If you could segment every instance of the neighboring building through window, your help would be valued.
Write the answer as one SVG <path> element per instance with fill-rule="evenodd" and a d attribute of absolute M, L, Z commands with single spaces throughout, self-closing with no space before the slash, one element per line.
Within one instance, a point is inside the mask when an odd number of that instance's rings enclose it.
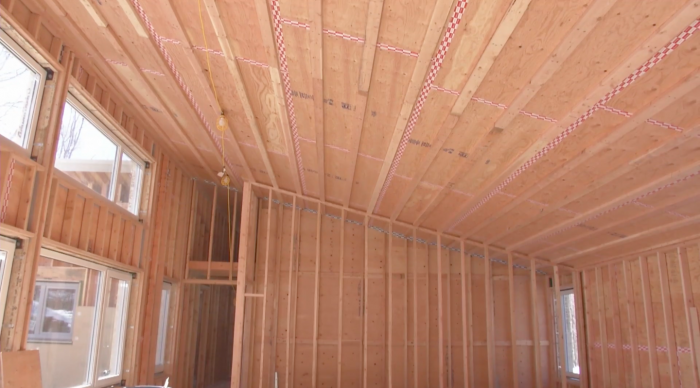
<path fill-rule="evenodd" d="M 97 193 L 115 202 L 123 208 L 134 214 L 138 213 L 144 162 L 135 157 L 133 153 L 119 141 L 74 98 L 70 97 L 65 105 L 60 131 L 55 167 Z"/>
<path fill-rule="evenodd" d="M 42 248 L 39 260 L 29 327 L 27 349 L 38 350 L 40 354 L 43 388 L 89 387 L 95 388 L 118 384 L 121 380 L 130 287 L 132 275 L 84 260 Z"/>
<path fill-rule="evenodd" d="M 43 81 L 46 76 L 46 71 L 27 54 L 8 36 L 0 30 L 0 90 L 13 92 L 0 92 L 0 134 L 23 148 L 29 148 L 38 115 L 38 109 L 43 87 Z"/>
<path fill-rule="evenodd" d="M 166 348 L 168 337 L 168 327 L 170 300 L 172 287 L 170 283 L 164 282 L 161 294 L 161 301 L 159 317 L 158 331 L 155 367 L 156 374 L 164 371 L 166 356 Z"/>

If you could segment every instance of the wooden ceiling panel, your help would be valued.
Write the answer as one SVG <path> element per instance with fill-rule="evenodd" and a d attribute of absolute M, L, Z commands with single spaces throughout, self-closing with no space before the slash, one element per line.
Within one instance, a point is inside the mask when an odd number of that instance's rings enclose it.
<path fill-rule="evenodd" d="M 692 208 L 685 219 L 668 211 L 695 197 L 700 182 L 694 178 L 676 182 L 700 168 L 700 108 L 699 44 L 700 10 L 696 0 L 573 0 L 565 3 L 542 0 L 455 1 L 365 0 L 356 2 L 307 0 L 201 0 L 206 43 L 202 40 L 198 2 L 175 0 L 122 0 L 110 4 L 75 0 L 39 0 L 70 11 L 52 23 L 81 42 L 75 43 L 110 81 L 135 96 L 134 104 L 168 137 L 165 142 L 183 153 L 182 160 L 211 177 L 221 165 L 218 132 L 209 132 L 219 113 L 207 70 L 207 50 L 217 92 L 232 129 L 224 135 L 227 154 L 238 176 L 427 228 L 545 258 L 581 263 L 636 249 L 672 229 L 682 230 L 694 222 Z M 644 195 L 639 205 L 624 204 Z M 154 30 L 145 25 L 147 16 Z"/>
<path fill-rule="evenodd" d="M 481 86 L 475 95 L 486 100 L 509 105 L 523 88 L 533 77 L 540 67 L 588 8 L 591 1 L 585 0 L 562 2 L 553 2 L 546 0 L 533 0 L 515 30 L 512 36 L 507 42 Z"/>
<path fill-rule="evenodd" d="M 662 97 L 669 87 L 683 81 L 688 75 L 697 71 L 697 64 L 700 60 L 700 35 L 695 34 L 651 69 L 641 78 L 611 99 L 606 105 L 620 110 L 634 113 L 640 106 L 644 106 Z"/>
<path fill-rule="evenodd" d="M 507 0 L 490 1 L 486 0 L 473 0 L 468 2 L 462 20 L 454 34 L 450 48 L 445 57 L 441 69 L 434 83 L 449 90 L 461 91 L 490 39 L 512 2 Z"/>
<path fill-rule="evenodd" d="M 612 8 L 572 55 L 566 60 L 562 66 L 543 87 L 535 98 L 526 106 L 524 110 L 555 118 L 560 118 L 579 101 L 583 99 L 592 86 L 632 53 L 638 44 L 658 30 L 663 23 L 679 9 L 684 1 L 677 0 L 668 2 L 620 0 Z"/>

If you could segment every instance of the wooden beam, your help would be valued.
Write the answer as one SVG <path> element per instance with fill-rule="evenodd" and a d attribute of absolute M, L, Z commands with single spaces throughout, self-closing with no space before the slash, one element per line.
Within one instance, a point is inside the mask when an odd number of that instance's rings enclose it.
<path fill-rule="evenodd" d="M 240 239 L 239 248 L 238 270 L 236 292 L 236 309 L 234 327 L 234 336 L 231 375 L 231 388 L 239 388 L 241 383 L 242 352 L 243 350 L 243 328 L 245 312 L 245 295 L 247 282 L 248 278 L 247 273 L 247 258 L 252 252 L 248 253 L 248 243 L 250 230 L 250 223 L 252 222 L 251 207 L 253 199 L 253 195 L 250 182 L 245 182 L 244 186 L 242 202 Z"/>
<path fill-rule="evenodd" d="M 540 352 L 540 346 L 539 322 L 537 306 L 537 281 L 536 264 L 534 259 L 530 259 L 530 288 L 531 308 L 530 310 L 532 322 L 533 338 L 533 359 L 535 382 L 535 387 L 542 387 L 541 365 Z"/>
<path fill-rule="evenodd" d="M 655 53 L 665 46 L 672 39 L 698 17 L 698 11 L 694 3 L 690 2 L 659 28 L 657 33 L 640 44 L 630 56 L 612 71 L 602 80 L 597 85 L 587 96 L 560 120 L 545 131 L 543 135 L 525 151 L 518 156 L 515 160 L 499 173 L 494 173 L 492 178 L 482 185 L 478 194 L 471 198 L 455 211 L 455 216 L 448 220 L 439 230 L 444 230 L 456 223 L 468 211 L 484 201 L 510 176 L 559 134 L 565 130 L 600 100 L 610 91 L 611 85 L 618 85 L 636 69 L 642 65 L 649 59 L 650 53 Z"/>
<path fill-rule="evenodd" d="M 370 85 L 373 66 L 382 13 L 384 0 L 369 0 L 365 30 L 365 38 L 363 48 L 362 56 L 359 79 L 359 90 L 364 93 L 368 93 Z"/>
<path fill-rule="evenodd" d="M 517 325 L 515 313 L 516 309 L 515 304 L 515 292 L 514 277 L 513 258 L 510 252 L 507 255 L 509 302 L 510 328 L 511 351 L 512 383 L 512 387 L 519 387 L 518 369 L 518 353 L 516 343 L 516 329 Z M 463 251 L 463 244 L 462 249 Z"/>
<path fill-rule="evenodd" d="M 292 313 L 291 315 L 292 303 L 292 286 L 294 263 L 295 232 L 296 220 L 296 211 L 297 207 L 296 196 L 293 197 L 290 240 L 289 247 L 289 271 L 288 275 L 287 322 L 286 321 L 287 329 L 286 348 L 285 381 L 285 388 L 289 388 L 290 384 L 290 359 L 291 327 L 292 320 L 291 322 Z"/>
<path fill-rule="evenodd" d="M 626 122 L 604 139 L 591 146 L 538 182 L 486 220 L 469 229 L 465 236 L 475 233 L 500 218 L 519 205 L 526 201 L 546 187 L 560 180 L 569 173 L 583 165 L 643 125 L 650 119 L 683 98 L 695 92 L 700 85 L 700 74 L 690 78 L 687 82 L 683 82 L 664 97 L 650 104 Z M 659 142 L 644 154 L 635 158 L 612 172 L 601 177 L 584 189 L 574 193 L 560 201 L 545 208 L 534 217 L 523 223 L 516 224 L 493 237 L 489 241 L 497 241 L 506 236 L 522 229 L 553 213 L 563 207 L 619 179 L 648 162 L 670 151 L 671 152 L 680 145 L 697 135 L 700 129 L 696 129 L 693 133 L 687 133 L 666 143 Z"/>
<path fill-rule="evenodd" d="M 267 303 L 268 297 L 268 279 L 269 267 L 270 245 L 270 241 L 271 237 L 270 232 L 271 227 L 272 201 L 272 188 L 268 192 L 268 198 L 267 203 L 268 205 L 266 230 L 265 251 L 264 276 L 263 279 L 262 304 L 260 354 L 259 383 L 259 388 L 263 388 L 265 359 L 264 354 L 265 354 L 266 334 Z"/>
<path fill-rule="evenodd" d="M 631 348 L 632 381 L 634 386 L 641 386 L 641 374 L 642 376 L 641 365 L 639 355 L 639 349 L 637 337 L 637 319 L 632 274 L 629 261 L 622 261 L 622 265 L 625 287 L 625 297 L 624 304 L 626 305 L 627 321 Z"/>
<path fill-rule="evenodd" d="M 444 328 L 443 283 L 442 285 L 443 269 L 442 244 L 440 234 L 437 237 L 437 274 L 438 320 L 438 344 L 439 348 L 438 355 L 439 377 L 439 387 L 444 388 L 445 376 L 445 365 L 444 354 L 445 350 L 444 343 Z"/>
<path fill-rule="evenodd" d="M 579 375 L 581 383 L 581 387 L 588 388 L 589 386 L 589 376 L 587 338 L 587 327 L 585 323 L 587 317 L 584 308 L 584 295 L 581 282 L 582 272 L 574 272 L 572 275 L 574 287 L 574 299 L 576 307 L 575 317 L 576 315 L 577 343 L 579 366 Z"/>
<path fill-rule="evenodd" d="M 690 268 L 688 260 L 687 248 L 683 247 L 677 247 L 677 257 L 680 273 L 680 278 L 683 292 L 684 312 L 688 342 L 688 346 L 691 350 L 692 368 L 693 381 L 692 386 L 698 388 L 700 381 L 700 375 L 697 366 L 699 356 L 693 342 L 693 326 L 692 311 L 695 307 L 694 296 L 692 289 L 692 284 Z"/>
<path fill-rule="evenodd" d="M 630 218 L 621 218 L 608 224 L 601 228 L 584 232 L 556 244 L 532 252 L 533 256 L 562 247 L 568 246 L 573 242 L 588 238 L 594 235 L 613 231 L 618 228 L 631 224 L 646 218 L 648 219 L 665 213 L 671 208 L 688 204 L 692 201 L 699 201 L 698 193 L 690 193 L 665 206 L 656 208 L 652 207 L 646 208 L 642 210 L 634 216 Z"/>
<path fill-rule="evenodd" d="M 321 229 L 323 213 L 321 204 L 319 202 L 316 215 L 317 220 L 316 225 L 316 248 L 315 271 L 314 294 L 314 305 L 313 328 L 313 344 L 312 367 L 312 374 L 311 378 L 312 388 L 316 388 L 318 369 L 318 338 L 319 307 L 320 274 L 321 252 Z"/>
<path fill-rule="evenodd" d="M 678 368 L 678 358 L 672 354 L 677 351 L 677 346 L 675 334 L 675 327 L 670 293 L 671 293 L 668 276 L 667 259 L 665 253 L 657 252 L 657 262 L 660 279 L 661 299 L 664 317 L 664 322 L 666 346 L 668 350 L 668 357 L 669 361 L 668 366 L 671 385 L 669 386 L 672 388 L 680 387 L 681 383 L 679 379 Z"/>
<path fill-rule="evenodd" d="M 363 281 L 364 285 L 363 306 L 363 388 L 368 388 L 368 360 L 367 356 L 368 350 L 368 321 L 369 309 L 368 305 L 369 299 L 369 286 L 368 282 L 369 278 L 368 274 L 369 256 L 369 234 L 368 236 L 369 228 L 369 217 L 365 215 L 364 220 L 364 276 Z"/>
<path fill-rule="evenodd" d="M 609 295 L 612 313 L 613 323 L 613 332 L 615 344 L 616 372 L 618 381 L 612 385 L 617 384 L 617 386 L 625 386 L 626 384 L 625 373 L 622 373 L 625 369 L 622 340 L 622 334 L 620 318 L 620 304 L 618 288 L 617 270 L 615 265 L 611 264 L 608 267 L 608 280 L 607 285 L 609 288 Z"/>
<path fill-rule="evenodd" d="M 397 152 L 401 139 L 406 128 L 414 105 L 418 97 L 432 59 L 435 48 L 439 43 L 440 36 L 452 5 L 452 0 L 438 0 L 433 10 L 429 24 L 409 83 L 403 98 L 400 112 L 392 133 L 391 139 L 378 177 L 367 208 L 368 214 L 372 214 L 394 158 Z"/>
<path fill-rule="evenodd" d="M 346 217 L 345 210 L 341 210 L 340 229 L 340 247 L 339 270 L 338 310 L 338 341 L 337 364 L 337 383 L 336 381 L 337 388 L 342 388 L 342 354 L 343 332 L 343 313 L 344 279 L 344 264 L 345 242 L 345 224 Z"/>
<path fill-rule="evenodd" d="M 660 382 L 659 369 L 656 340 L 656 335 L 653 308 L 651 297 L 651 290 L 647 258 L 639 256 L 639 263 L 641 274 L 641 285 L 644 304 L 645 321 L 649 359 L 649 365 L 651 381 L 651 388 L 661 388 Z"/>
<path fill-rule="evenodd" d="M 215 223 L 217 211 L 217 199 L 218 197 L 217 192 L 218 186 L 214 185 L 213 188 L 213 193 L 211 214 L 210 223 L 208 248 L 207 261 L 207 274 L 206 279 L 210 281 L 211 271 L 211 267 L 213 250 L 215 229 Z"/>
<path fill-rule="evenodd" d="M 494 312 L 493 299 L 493 289 L 492 264 L 490 257 L 489 247 L 485 244 L 484 249 L 484 269 L 485 298 L 486 320 L 487 348 L 487 366 L 488 384 L 489 388 L 494 388 L 494 376 L 496 367 L 495 352 Z"/>
<path fill-rule="evenodd" d="M 630 235 L 624 238 L 599 245 L 599 246 L 584 250 L 571 255 L 566 256 L 556 260 L 554 262 L 569 260 L 575 257 L 579 257 L 592 252 L 631 241 L 638 239 L 640 239 L 662 233 L 666 231 L 675 229 L 683 226 L 692 225 L 700 220 L 700 215 L 695 216 L 653 228 L 645 230 L 641 232 Z"/>
<path fill-rule="evenodd" d="M 598 321 L 601 340 L 601 352 L 603 375 L 602 374 L 604 386 L 610 386 L 611 382 L 610 377 L 610 371 L 609 358 L 607 334 L 606 321 L 604 286 L 602 276 L 602 268 L 595 268 L 596 285 L 597 307 Z"/>
<path fill-rule="evenodd" d="M 554 289 L 555 300 L 554 307 L 556 314 L 558 336 L 559 370 L 560 388 L 567 388 L 567 383 L 566 352 L 564 340 L 564 333 L 561 295 L 560 272 L 558 266 L 554 265 L 553 267 Z"/>

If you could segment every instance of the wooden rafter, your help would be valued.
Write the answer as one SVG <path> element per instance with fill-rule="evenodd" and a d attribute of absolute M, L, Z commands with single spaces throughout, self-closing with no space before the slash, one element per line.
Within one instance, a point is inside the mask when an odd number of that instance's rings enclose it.
<path fill-rule="evenodd" d="M 640 44 L 635 50 L 624 62 L 619 65 L 606 77 L 578 104 L 560 120 L 545 131 L 543 135 L 533 144 L 504 169 L 499 173 L 493 174 L 493 178 L 483 185 L 478 194 L 472 197 L 456 210 L 453 215 L 437 229 L 444 230 L 449 228 L 462 218 L 466 212 L 487 200 L 487 198 L 497 187 L 537 153 L 549 142 L 573 123 L 601 99 L 604 95 L 610 91 L 611 85 L 617 85 L 648 60 L 651 53 L 655 53 L 663 47 L 682 30 L 700 16 L 700 10 L 693 3 L 689 3 L 666 22 L 658 28 L 658 32 Z"/>
<path fill-rule="evenodd" d="M 433 10 L 428 29 L 426 33 L 408 86 L 402 100 L 401 110 L 393 130 L 390 142 L 377 180 L 367 208 L 367 213 L 373 213 L 379 196 L 399 147 L 400 142 L 406 128 L 413 108 L 417 100 L 436 48 L 439 44 L 440 36 L 449 14 L 452 4 L 452 0 L 438 0 Z"/>
<path fill-rule="evenodd" d="M 654 102 L 622 125 L 608 136 L 585 150 L 543 179 L 538 182 L 486 220 L 470 228 L 463 235 L 472 235 L 487 226 L 530 198 L 542 189 L 552 184 L 594 157 L 635 130 L 657 114 L 696 90 L 700 85 L 700 74 L 695 74 L 688 82 L 683 82 L 660 100 Z M 645 153 L 610 173 L 598 179 L 594 183 L 556 203 L 546 207 L 532 219 L 525 223 L 508 228 L 490 239 L 489 242 L 497 241 L 503 237 L 515 232 L 529 224 L 537 221 L 615 180 L 634 170 L 644 163 L 674 149 L 697 133 L 697 129 L 679 136 L 666 143 L 660 143 Z"/>
<path fill-rule="evenodd" d="M 314 126 L 316 138 L 316 152 L 318 176 L 318 196 L 323 202 L 325 199 L 325 160 L 324 117 L 324 102 L 323 98 L 324 94 L 323 67 L 323 8 L 321 0 L 311 0 L 309 11 L 311 20 L 309 40 L 310 50 L 311 74 L 313 86 L 314 104 Z"/>
<path fill-rule="evenodd" d="M 453 106 L 450 114 L 443 123 L 433 142 L 434 144 L 419 164 L 419 169 L 413 177 L 410 185 L 394 208 L 391 219 L 396 219 L 429 169 L 432 163 L 442 149 L 445 142 L 450 136 L 458 121 L 476 91 L 482 83 L 508 40 L 523 16 L 531 0 L 516 0 L 510 6 L 493 35 Z M 464 174 L 461 168 L 450 179 L 448 184 L 442 189 L 443 193 L 438 194 L 421 212 L 414 222 L 414 226 L 419 226 L 428 214 L 427 209 L 432 210 L 439 201 L 434 201 L 440 197 L 444 197 L 454 185 L 454 180 Z"/>

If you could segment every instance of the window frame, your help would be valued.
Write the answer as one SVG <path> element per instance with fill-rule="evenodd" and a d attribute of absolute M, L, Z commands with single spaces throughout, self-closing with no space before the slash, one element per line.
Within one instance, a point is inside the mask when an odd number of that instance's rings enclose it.
<path fill-rule="evenodd" d="M 145 171 L 147 162 L 143 157 L 139 156 L 140 153 L 131 146 L 125 142 L 106 124 L 96 115 L 90 109 L 78 96 L 74 95 L 74 91 L 69 91 L 65 103 L 70 105 L 74 109 L 81 115 L 103 135 L 117 147 L 112 169 L 112 174 L 110 180 L 110 188 L 107 198 L 98 193 L 95 194 L 107 199 L 107 200 L 120 207 L 117 202 L 117 184 L 122 164 L 122 155 L 126 155 L 135 163 L 140 167 L 140 173 L 135 200 L 135 213 L 127 208 L 121 208 L 138 218 L 143 191 Z M 56 168 L 67 175 L 69 174 L 57 167 Z M 83 187 L 87 187 L 80 182 L 78 182 Z"/>
<path fill-rule="evenodd" d="M 168 291 L 166 303 L 163 303 L 161 296 L 161 304 L 159 312 L 158 330 L 156 343 L 155 362 L 155 366 L 154 370 L 156 374 L 165 372 L 165 367 L 168 362 L 168 348 L 170 316 L 172 302 L 174 285 L 170 282 L 164 280 L 162 284 L 161 294 L 164 289 Z M 159 364 L 158 355 L 162 356 L 162 363 Z"/>
<path fill-rule="evenodd" d="M 560 286 L 560 300 L 558 305 L 554 299 L 555 308 L 558 308 L 561 313 L 562 319 L 564 319 L 563 302 L 564 296 L 571 294 L 574 298 L 574 304 L 575 302 L 575 291 L 573 286 L 569 284 Z M 580 373 L 576 374 L 567 370 L 568 354 L 563 355 L 564 365 L 558 365 L 562 369 L 568 379 L 579 380 L 580 378 Z M 560 335 L 556 335 L 556 352 L 558 353 L 560 348 L 559 345 Z M 554 323 L 558 331 L 557 316 L 560 314 L 554 314 Z M 575 324 L 572 325 L 577 331 L 576 336 L 581 335 L 579 334 Z M 563 345 L 566 353 L 567 349 L 565 342 Z M 563 321 L 561 327 L 565 329 L 565 325 Z M 574 314 L 576 314 L 576 310 L 574 307 Z M 562 338 L 565 333 L 561 333 Z M 562 357 L 558 357 L 560 360 Z"/>
<path fill-rule="evenodd" d="M 20 145 L 11 140 L 0 135 L 3 139 L 15 146 L 19 150 L 21 149 L 26 156 L 30 156 L 39 119 L 47 75 L 47 70 L 43 67 L 19 44 L 9 35 L 5 31 L 0 29 L 0 43 L 5 47 L 29 68 L 34 71 L 39 75 L 39 81 L 33 93 L 33 102 L 30 108 L 31 111 L 28 130 L 24 141 L 26 144 Z"/>
<path fill-rule="evenodd" d="M 60 333 L 62 338 L 55 338 L 56 333 L 50 334 L 46 334 L 42 329 L 44 321 L 46 317 L 46 302 L 49 289 L 67 289 L 76 291 L 76 297 L 74 300 L 72 309 L 73 313 L 72 317 L 74 318 L 77 310 L 80 288 L 80 282 L 74 282 L 52 281 L 46 280 L 37 280 L 34 284 L 36 296 L 36 287 L 39 286 L 41 290 L 36 325 L 39 331 L 35 333 L 28 333 L 28 342 L 43 343 L 62 343 L 69 344 L 73 342 L 73 324 L 69 333 Z M 30 324 L 31 326 L 31 317 Z"/>
<path fill-rule="evenodd" d="M 9 293 L 9 285 L 13 263 L 16 245 L 16 241 L 4 236 L 0 236 L 0 249 L 8 252 L 4 265 L 1 269 L 2 271 L 0 274 L 2 281 L 0 288 L 0 324 L 3 322 L 8 293 Z"/>
<path fill-rule="evenodd" d="M 55 260 L 61 261 L 101 272 L 95 306 L 96 311 L 91 342 L 90 354 L 87 361 L 89 367 L 87 380 L 88 384 L 79 388 L 95 388 L 113 385 L 119 385 L 125 373 L 124 366 L 127 343 L 127 333 L 126 320 L 130 312 L 132 297 L 132 291 L 135 286 L 134 273 L 93 261 L 89 259 L 60 252 L 43 246 L 39 255 Z M 106 303 L 108 279 L 116 278 L 127 282 L 126 309 L 123 319 L 120 347 L 119 374 L 101 380 L 97 370 L 100 353 L 100 346 L 102 339 L 104 314 L 108 303 Z"/>

